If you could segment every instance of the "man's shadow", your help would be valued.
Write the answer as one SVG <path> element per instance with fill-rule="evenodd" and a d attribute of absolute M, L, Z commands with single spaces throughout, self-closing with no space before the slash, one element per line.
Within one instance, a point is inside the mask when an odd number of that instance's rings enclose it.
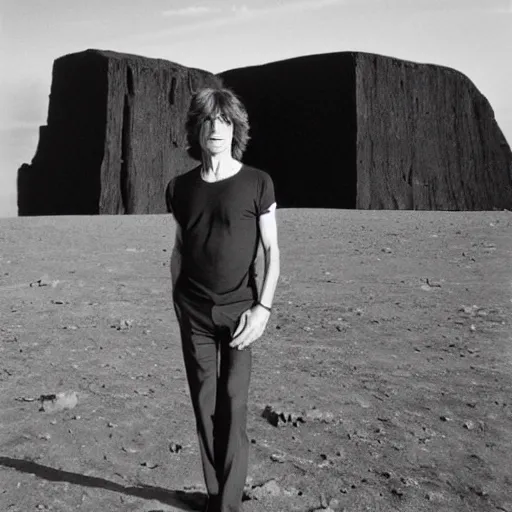
<path fill-rule="evenodd" d="M 192 491 L 169 490 L 159 487 L 143 485 L 129 487 L 101 478 L 82 475 L 82 474 L 59 470 L 46 466 L 38 464 L 29 460 L 23 460 L 0 456 L 0 466 L 11 468 L 23 473 L 29 473 L 49 481 L 62 482 L 66 482 L 87 487 L 101 488 L 121 493 L 132 496 L 150 500 L 157 500 L 164 504 L 186 511 L 194 511 L 201 510 L 205 503 L 207 496 L 203 493 Z"/>

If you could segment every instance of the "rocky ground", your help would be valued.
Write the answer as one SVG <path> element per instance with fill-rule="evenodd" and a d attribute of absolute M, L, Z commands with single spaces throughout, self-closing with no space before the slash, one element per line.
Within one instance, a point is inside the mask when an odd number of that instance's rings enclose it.
<path fill-rule="evenodd" d="M 273 314 L 265 336 L 254 346 L 255 362 L 251 387 L 249 429 L 252 447 L 244 511 L 429 511 L 512 512 L 512 349 L 510 331 L 512 284 L 512 214 L 508 212 L 389 212 L 314 210 L 278 210 L 282 271 Z M 199 511 L 204 497 L 198 449 L 170 295 L 169 258 L 175 230 L 171 216 L 0 218 L 0 511 Z"/>

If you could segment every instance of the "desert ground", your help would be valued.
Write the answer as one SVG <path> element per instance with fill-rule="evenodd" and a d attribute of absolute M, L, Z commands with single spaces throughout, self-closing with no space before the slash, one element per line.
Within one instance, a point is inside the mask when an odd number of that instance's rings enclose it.
<path fill-rule="evenodd" d="M 280 209 L 278 217 L 282 265 L 274 310 L 265 335 L 253 345 L 254 361 L 249 410 L 250 464 L 243 511 L 248 512 L 305 511 L 512 512 L 512 341 L 510 337 L 512 301 L 512 213 L 507 211 L 477 212 L 421 212 Z M 113 512 L 200 511 L 205 496 L 194 424 L 182 360 L 178 329 L 171 301 L 169 260 L 174 237 L 174 221 L 170 215 L 140 216 L 0 218 L 0 512 L 58 511 Z"/>

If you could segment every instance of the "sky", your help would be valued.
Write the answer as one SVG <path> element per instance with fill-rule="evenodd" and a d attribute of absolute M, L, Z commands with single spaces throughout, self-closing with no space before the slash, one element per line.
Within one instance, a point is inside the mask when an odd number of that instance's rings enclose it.
<path fill-rule="evenodd" d="M 117 51 L 164 59 L 214 72 L 306 55 L 342 51 L 364 51 L 413 61 L 449 66 L 467 75 L 490 102 L 500 126 L 510 144 L 512 140 L 512 0 L 152 0 L 0 0 L 0 217 L 16 216 L 16 175 L 21 163 L 30 163 L 35 153 L 39 136 L 39 126 L 46 124 L 53 61 L 60 56 L 92 48 Z"/>

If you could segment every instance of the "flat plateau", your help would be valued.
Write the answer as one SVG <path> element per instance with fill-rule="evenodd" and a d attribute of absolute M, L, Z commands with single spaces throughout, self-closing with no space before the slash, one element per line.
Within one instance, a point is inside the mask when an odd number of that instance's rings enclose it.
<path fill-rule="evenodd" d="M 512 512 L 512 341 L 510 336 L 512 312 L 512 212 L 467 212 L 370 211 L 278 209 L 282 269 L 273 312 L 265 335 L 253 345 L 254 361 L 249 410 L 250 463 L 244 512 L 312 511 L 319 508 L 349 511 Z M 179 334 L 171 300 L 169 262 L 174 236 L 174 221 L 170 215 L 139 216 L 0 218 L 0 512 L 27 512 L 32 510 L 133 512 L 200 510 L 204 495 L 195 428 L 181 356 Z M 41 411 L 40 395 L 77 393 L 73 408 Z M 276 427 L 261 414 L 268 405 L 283 416 Z"/>

